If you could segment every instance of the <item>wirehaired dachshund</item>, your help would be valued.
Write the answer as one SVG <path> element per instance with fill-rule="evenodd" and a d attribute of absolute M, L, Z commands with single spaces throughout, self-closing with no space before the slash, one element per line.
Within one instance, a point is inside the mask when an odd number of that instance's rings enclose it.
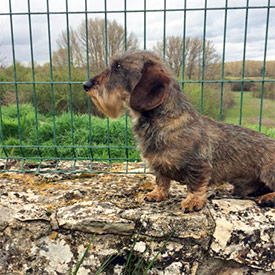
<path fill-rule="evenodd" d="M 126 52 L 116 56 L 104 71 L 87 81 L 83 86 L 99 110 L 111 118 L 116 118 L 124 114 L 125 108 L 128 108 L 132 120 L 133 130 L 141 153 L 156 176 L 156 185 L 153 191 L 148 193 L 145 198 L 147 201 L 158 202 L 168 198 L 171 179 L 187 185 L 188 194 L 181 205 L 184 212 L 200 211 L 207 201 L 206 191 L 209 184 L 216 183 L 228 182 L 234 185 L 234 194 L 240 196 L 257 195 L 257 203 L 262 206 L 274 206 L 275 200 L 275 140 L 260 133 L 240 126 L 218 122 L 200 114 L 195 110 L 177 82 L 163 63 L 160 57 L 151 52 L 145 51 Z"/>

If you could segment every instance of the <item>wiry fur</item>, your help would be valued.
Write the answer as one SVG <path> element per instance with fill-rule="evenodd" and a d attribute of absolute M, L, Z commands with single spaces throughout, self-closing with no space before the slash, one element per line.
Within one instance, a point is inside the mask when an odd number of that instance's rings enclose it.
<path fill-rule="evenodd" d="M 234 193 L 241 196 L 252 195 L 260 196 L 256 201 L 263 206 L 274 206 L 275 198 L 275 140 L 255 131 L 239 126 L 217 122 L 207 117 L 201 115 L 196 111 L 169 72 L 162 63 L 161 59 L 152 53 L 144 51 L 142 52 L 128 52 L 114 58 L 110 66 L 100 74 L 84 84 L 84 88 L 92 98 L 101 111 L 112 118 L 117 117 L 122 114 L 126 105 L 129 109 L 132 117 L 133 129 L 138 143 L 138 147 L 143 157 L 148 163 L 156 175 L 156 188 L 151 192 L 147 194 L 147 201 L 160 201 L 168 198 L 170 181 L 174 180 L 187 185 L 188 196 L 182 203 L 182 207 L 186 212 L 199 210 L 205 205 L 207 187 L 211 182 L 220 183 L 225 181 L 234 185 Z"/>

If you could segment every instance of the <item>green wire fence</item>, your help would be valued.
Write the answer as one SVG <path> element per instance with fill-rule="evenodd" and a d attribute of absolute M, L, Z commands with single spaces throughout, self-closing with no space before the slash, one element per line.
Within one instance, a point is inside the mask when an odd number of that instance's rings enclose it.
<path fill-rule="evenodd" d="M 163 9 L 147 9 L 150 0 L 144 0 L 143 9 L 126 9 L 130 0 L 124 0 L 123 10 L 108 10 L 108 0 L 103 0 L 104 10 L 93 10 L 88 7 L 88 0 L 85 0 L 85 9 L 80 11 L 73 11 L 69 9 L 68 0 L 65 0 L 65 11 L 50 11 L 49 0 L 44 0 L 46 4 L 46 11 L 32 11 L 31 1 L 27 0 L 27 12 L 14 12 L 12 0 L 7 0 L 9 7 L 9 12 L 0 12 L 0 16 L 9 17 L 13 76 L 13 81 L 0 81 L 0 87 L 9 87 L 14 91 L 16 111 L 16 122 L 18 143 L 13 144 L 7 143 L 7 131 L 8 127 L 5 123 L 4 105 L 0 92 L 0 171 L 5 172 L 9 171 L 18 172 L 65 172 L 76 173 L 80 172 L 87 173 L 146 173 L 146 166 L 134 171 L 129 168 L 130 163 L 140 161 L 138 153 L 132 154 L 136 149 L 134 144 L 130 140 L 131 130 L 129 124 L 129 119 L 126 112 L 123 119 L 124 129 L 124 136 L 123 145 L 113 146 L 111 123 L 108 118 L 104 120 L 106 131 L 106 139 L 99 145 L 94 143 L 94 137 L 95 133 L 93 127 L 95 120 L 91 112 L 92 105 L 91 100 L 87 97 L 87 114 L 88 114 L 86 143 L 80 145 L 75 141 L 76 127 L 76 118 L 74 113 L 72 88 L 76 85 L 81 85 L 85 79 L 73 80 L 73 76 L 71 60 L 70 15 L 83 15 L 85 24 L 86 46 L 86 78 L 90 78 L 89 43 L 89 17 L 100 15 L 104 16 L 105 65 L 108 66 L 108 16 L 112 14 L 118 14 L 123 16 L 124 42 L 124 50 L 127 51 L 127 18 L 134 13 L 143 14 L 143 41 L 143 49 L 148 49 L 148 39 L 147 28 L 148 14 L 163 13 L 163 19 L 162 56 L 165 61 L 166 55 L 168 13 L 181 13 L 183 18 L 182 39 L 182 66 L 180 83 L 183 89 L 187 83 L 200 84 L 200 112 L 204 114 L 204 98 L 205 84 L 216 84 L 220 86 L 219 111 L 218 118 L 222 121 L 223 111 L 224 85 L 230 83 L 241 83 L 239 118 L 239 124 L 242 124 L 242 119 L 245 83 L 260 83 L 261 90 L 258 128 L 260 132 L 262 127 L 264 92 L 264 84 L 270 82 L 275 82 L 275 76 L 266 80 L 266 63 L 269 38 L 269 30 L 275 26 L 270 26 L 271 9 L 275 10 L 275 3 L 271 4 L 271 0 L 267 0 L 265 5 L 250 5 L 249 0 L 245 0 L 247 5 L 229 6 L 229 0 L 220 1 L 220 7 L 210 7 L 208 1 L 204 0 L 204 4 L 200 7 L 189 7 L 187 0 L 183 1 L 183 8 L 167 8 L 167 1 L 163 0 Z M 262 72 L 261 78 L 252 80 L 245 77 L 246 52 L 249 12 L 253 10 L 266 10 L 265 36 L 261 42 L 264 49 Z M 241 79 L 237 80 L 225 79 L 225 69 L 228 23 L 228 12 L 234 10 L 245 10 L 244 25 L 244 32 Z M 202 58 L 200 79 L 196 80 L 185 80 L 185 58 L 187 35 L 187 14 L 197 11 L 203 12 Z M 223 36 L 221 58 L 221 72 L 220 79 L 205 79 L 205 57 L 207 25 L 210 11 L 219 11 L 223 12 Z M 67 81 L 55 81 L 53 74 L 53 56 L 51 15 L 64 15 L 66 19 L 65 29 L 67 41 Z M 39 15 L 46 16 L 49 59 L 49 81 L 37 81 L 35 69 L 33 30 L 33 18 Z M 28 24 L 31 76 L 31 81 L 19 81 L 17 75 L 15 37 L 14 28 L 14 20 L 15 16 L 27 16 Z M 62 144 L 57 137 L 57 126 L 55 85 L 67 85 L 69 106 L 70 136 L 70 144 Z M 33 94 L 33 105 L 35 137 L 33 145 L 25 144 L 23 135 L 26 135 L 26 129 L 22 129 L 22 122 L 21 115 L 22 109 L 19 98 L 19 90 L 22 85 L 31 85 Z M 39 130 L 41 126 L 40 117 L 37 106 L 37 85 L 47 85 L 50 91 L 51 103 L 51 138 L 47 145 L 41 144 Z M 124 169 L 112 170 L 113 162 L 124 162 Z M 85 169 L 79 168 L 78 161 L 87 160 Z M 104 157 L 96 157 L 96 150 L 106 151 Z M 117 157 L 116 151 L 124 152 L 124 157 Z M 64 166 L 65 161 L 71 162 L 69 168 Z M 105 165 L 98 165 L 101 161 Z M 66 154 L 61 153 L 66 150 Z"/>

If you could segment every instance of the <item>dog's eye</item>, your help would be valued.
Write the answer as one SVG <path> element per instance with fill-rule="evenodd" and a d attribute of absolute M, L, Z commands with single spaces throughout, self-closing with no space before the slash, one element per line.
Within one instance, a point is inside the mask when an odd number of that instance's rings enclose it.
<path fill-rule="evenodd" d="M 120 63 L 116 63 L 114 67 L 114 69 L 117 73 L 121 68 L 121 64 Z"/>

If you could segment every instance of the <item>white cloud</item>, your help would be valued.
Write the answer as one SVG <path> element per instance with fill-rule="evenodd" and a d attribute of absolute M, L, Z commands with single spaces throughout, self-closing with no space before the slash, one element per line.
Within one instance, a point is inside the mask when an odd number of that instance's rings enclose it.
<path fill-rule="evenodd" d="M 246 9 L 229 9 L 228 13 L 226 35 L 226 60 L 229 61 L 242 59 L 244 40 L 244 30 Z M 266 17 L 267 9 L 249 9 L 248 16 L 247 43 L 247 50 L 246 55 L 247 59 L 253 59 L 260 60 L 263 58 L 266 24 Z M 35 60 L 40 63 L 47 62 L 49 54 L 47 49 L 49 48 L 47 22 L 47 15 L 31 15 L 34 56 Z M 14 34 L 16 59 L 21 62 L 30 63 L 30 41 L 29 34 L 28 15 L 13 15 Z M 212 40 L 216 45 L 217 50 L 222 54 L 224 29 L 224 17 L 225 13 L 223 9 L 213 10 L 207 12 L 206 29 L 206 39 Z M 143 48 L 144 32 L 144 1 L 139 1 L 127 0 L 127 10 L 140 10 L 140 12 L 131 12 L 127 13 L 127 31 L 135 33 L 139 40 L 140 44 L 140 48 Z M 163 40 L 164 27 L 163 29 L 164 16 L 163 12 L 151 12 L 149 10 L 146 14 L 147 23 L 146 28 L 147 48 L 152 48 L 156 41 Z M 186 36 L 203 38 L 204 10 L 199 11 L 188 10 L 186 21 Z M 7 63 L 11 63 L 12 59 L 10 21 L 9 15 L 0 15 L 1 34 L 0 41 L 0 52 L 7 57 Z M 177 35 L 183 35 L 183 11 L 168 11 L 166 14 L 166 36 Z M 62 30 L 66 30 L 66 14 L 58 14 L 56 15 L 50 15 L 52 51 L 57 49 L 56 41 Z M 270 12 L 267 59 L 275 59 L 275 8 L 271 8 Z M 49 0 L 49 7 L 51 12 L 66 12 L 66 0 Z M 31 12 L 45 12 L 47 9 L 45 0 L 30 0 L 31 8 Z M 69 11 L 85 11 L 85 0 L 68 0 L 68 5 Z M 124 9 L 124 0 L 107 0 L 107 11 L 120 11 Z M 16 13 L 28 11 L 27 1 L 17 0 L 12 0 L 12 11 Z M 69 23 L 74 29 L 85 19 L 85 13 L 69 15 Z M 104 11 L 104 0 L 98 0 L 96 1 L 87 1 L 88 5 L 88 11 Z M 154 0 L 146 0 L 146 8 L 150 10 L 163 9 L 164 1 Z M 184 1 L 178 0 L 167 0 L 167 9 L 182 9 L 184 6 Z M 187 1 L 187 9 L 200 8 L 204 8 L 204 0 L 197 0 L 195 1 Z M 108 13 L 108 19 L 115 19 L 124 27 L 124 13 Z M 207 4 L 209 8 L 223 8 L 226 1 L 214 0 L 208 0 Z M 246 0 L 228 0 L 228 7 L 244 7 L 246 4 Z M 0 13 L 9 13 L 9 0 L 0 0 Z M 262 6 L 267 4 L 268 0 L 250 0 L 250 6 Z M 99 17 L 104 17 L 104 13 L 90 13 L 88 18 Z M 271 5 L 275 6 L 275 0 L 271 0 Z"/>

